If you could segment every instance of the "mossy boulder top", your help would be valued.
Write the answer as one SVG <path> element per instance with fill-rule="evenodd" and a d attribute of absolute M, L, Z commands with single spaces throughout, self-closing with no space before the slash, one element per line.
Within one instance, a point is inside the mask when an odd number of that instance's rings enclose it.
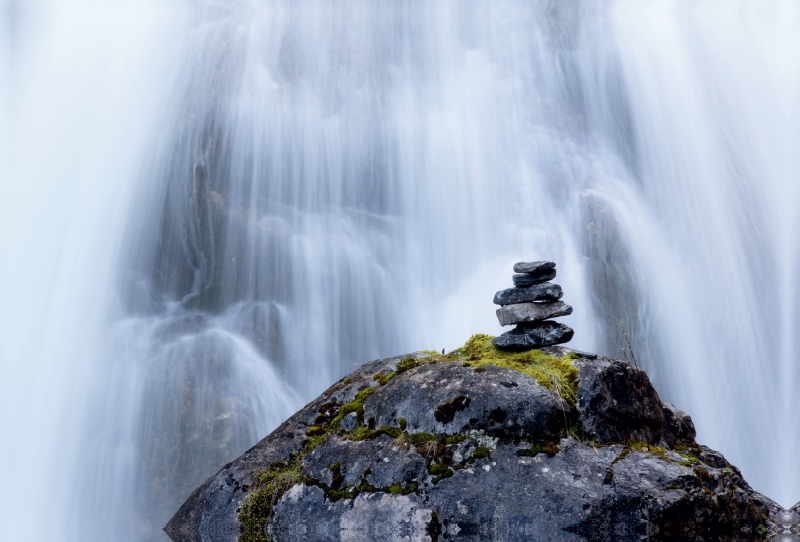
<path fill-rule="evenodd" d="M 491 346 L 491 337 L 475 336 L 465 347 L 445 356 L 417 353 L 367 363 L 339 382 L 198 488 L 164 528 L 173 541 L 297 541 L 452 540 L 456 541 L 703 540 L 764 540 L 778 532 L 777 523 L 794 522 L 796 516 L 751 489 L 738 471 L 722 455 L 696 443 L 692 419 L 672 405 L 662 403 L 646 374 L 621 361 L 558 347 L 518 354 L 503 353 Z"/>

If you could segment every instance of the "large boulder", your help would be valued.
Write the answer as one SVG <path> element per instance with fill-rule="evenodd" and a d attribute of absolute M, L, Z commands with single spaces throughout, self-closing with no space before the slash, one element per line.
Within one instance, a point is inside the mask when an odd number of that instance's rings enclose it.
<path fill-rule="evenodd" d="M 764 540 L 779 533 L 776 521 L 793 523 L 797 517 L 751 489 L 738 471 L 721 454 L 696 444 L 690 417 L 671 405 L 662 403 L 646 375 L 624 362 L 558 347 L 518 354 L 500 352 L 483 342 L 442 357 L 418 353 L 370 362 L 340 381 L 234 462 L 228 464 L 193 493 L 164 529 L 174 541 L 368 541 L 379 540 L 528 541 L 633 540 L 740 541 Z"/>
<path fill-rule="evenodd" d="M 642 441 L 654 444 L 663 443 L 675 443 L 679 437 L 669 433 L 677 428 L 677 423 L 670 427 L 666 424 L 663 404 L 644 371 L 638 370 L 626 362 L 614 359 L 594 357 L 580 359 L 573 362 L 579 371 L 580 386 L 578 392 L 578 407 L 581 412 L 580 421 L 582 430 L 600 443 L 608 443 L 632 441 Z M 684 440 L 682 431 L 679 439 Z"/>

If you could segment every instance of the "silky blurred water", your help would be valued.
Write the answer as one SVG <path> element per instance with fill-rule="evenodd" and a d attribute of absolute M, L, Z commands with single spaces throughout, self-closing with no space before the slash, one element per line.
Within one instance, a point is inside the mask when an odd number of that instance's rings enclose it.
<path fill-rule="evenodd" d="M 800 499 L 800 475 L 794 459 L 800 432 L 794 409 L 800 384 L 797 366 L 798 251 L 800 63 L 800 5 L 793 1 L 446 1 L 191 1 L 5 0 L 0 27 L 0 426 L 0 540 L 166 540 L 161 528 L 194 488 L 339 378 L 364 361 L 420 349 L 454 349 L 475 332 L 500 333 L 491 299 L 496 290 L 510 286 L 511 265 L 518 260 L 553 259 L 574 315 L 563 320 L 577 331 L 571 347 L 619 356 L 624 343 L 617 321 L 624 320 L 637 354 L 663 397 L 692 414 L 700 441 L 725 453 L 754 487 L 788 507 Z"/>

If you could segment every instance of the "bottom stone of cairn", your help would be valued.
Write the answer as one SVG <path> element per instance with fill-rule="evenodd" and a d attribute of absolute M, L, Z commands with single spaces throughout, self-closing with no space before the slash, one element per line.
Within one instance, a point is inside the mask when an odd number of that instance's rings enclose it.
<path fill-rule="evenodd" d="M 573 330 L 564 324 L 552 321 L 541 321 L 532 326 L 519 325 L 514 329 L 495 338 L 492 342 L 496 347 L 503 350 L 520 352 L 565 343 L 571 340 L 574 334 Z"/>

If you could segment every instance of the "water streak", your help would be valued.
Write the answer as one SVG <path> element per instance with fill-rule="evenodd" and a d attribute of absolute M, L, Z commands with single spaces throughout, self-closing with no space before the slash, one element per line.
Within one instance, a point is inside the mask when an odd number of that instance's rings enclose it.
<path fill-rule="evenodd" d="M 7 2 L 2 36 L 0 157 L 6 182 L 0 183 L 2 272 L 0 420 L 4 446 L 1 539 L 164 540 L 160 527 L 195 487 L 358 363 L 406 351 L 457 347 L 473 332 L 500 333 L 491 302 L 494 291 L 508 286 L 511 263 L 520 259 L 556 259 L 566 301 L 574 306 L 575 347 L 620 356 L 620 318 L 631 332 L 636 352 L 663 396 L 694 415 L 701 441 L 724 452 L 754 486 L 787 506 L 800 498 L 800 476 L 792 456 L 800 441 L 793 408 L 800 381 L 796 368 L 798 240 L 795 208 L 800 202 L 798 143 L 800 8 L 790 0 L 681 2 L 461 1 L 222 1 L 159 3 L 132 0 L 109 6 L 88 0 L 66 4 Z M 53 517 L 57 535 L 41 519 Z"/>

